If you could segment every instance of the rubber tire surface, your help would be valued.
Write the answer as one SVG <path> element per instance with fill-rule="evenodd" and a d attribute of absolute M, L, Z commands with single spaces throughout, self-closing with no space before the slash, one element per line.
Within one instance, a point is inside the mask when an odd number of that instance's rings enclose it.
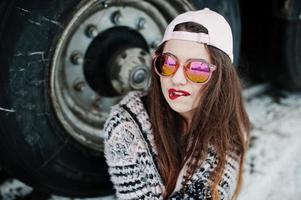
<path fill-rule="evenodd" d="M 277 19 L 274 26 L 274 35 L 273 40 L 270 44 L 270 51 L 269 59 L 270 63 L 268 66 L 268 70 L 269 72 L 268 77 L 275 85 L 279 87 L 284 88 L 291 90 L 301 90 L 301 19 L 295 20 L 281 19 Z"/>
<path fill-rule="evenodd" d="M 277 1 L 261 1 L 241 1 L 241 8 L 243 16 L 242 24 L 244 24 L 242 31 L 242 57 L 246 66 L 244 67 L 255 82 L 269 82 L 278 88 L 297 90 L 301 90 L 301 20 L 296 17 L 292 19 L 282 16 L 278 10 L 274 11 Z M 289 7 L 288 13 L 300 13 L 300 5 L 296 5 Z M 296 3 L 300 1 L 292 1 Z"/>
<path fill-rule="evenodd" d="M 49 69 L 55 45 L 64 28 L 64 20 L 71 18 L 74 10 L 80 1 L 76 0 L 63 1 L 59 0 L 44 1 L 36 0 L 16 1 L 11 10 L 6 10 L 5 19 L 5 28 L 1 29 L 0 58 L 1 67 L 0 80 L 0 108 L 11 109 L 6 111 L 0 109 L 0 152 L 1 164 L 15 177 L 38 190 L 53 194 L 74 197 L 90 197 L 111 194 L 113 191 L 103 153 L 88 149 L 79 144 L 67 134 L 58 121 L 50 104 L 49 91 Z"/>
<path fill-rule="evenodd" d="M 201 9 L 207 7 L 214 11 L 215 11 L 219 13 L 224 16 L 228 23 L 229 23 L 232 30 L 233 38 L 234 65 L 237 67 L 239 62 L 240 49 L 241 35 L 241 27 L 240 10 L 239 5 L 237 0 L 192 0 L 193 3 L 197 9 Z"/>

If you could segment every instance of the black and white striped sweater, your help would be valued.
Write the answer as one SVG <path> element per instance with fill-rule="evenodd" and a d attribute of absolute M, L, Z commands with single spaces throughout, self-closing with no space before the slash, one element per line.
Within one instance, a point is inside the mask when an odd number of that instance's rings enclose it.
<path fill-rule="evenodd" d="M 104 153 L 109 169 L 109 173 L 118 199 L 152 199 L 150 200 L 163 199 L 162 196 L 164 189 L 164 185 L 155 159 L 158 153 L 155 146 L 148 114 L 141 99 L 146 93 L 134 91 L 127 94 L 119 104 L 113 106 L 109 117 L 104 126 L 105 138 L 105 146 Z M 216 165 L 216 158 L 212 152 L 209 152 L 207 158 L 188 183 L 188 189 L 183 192 L 181 191 L 183 178 L 186 167 L 184 166 L 178 178 L 176 186 L 172 194 L 168 199 L 210 199 L 210 190 L 208 186 L 209 181 L 209 172 L 213 170 Z M 228 157 L 226 167 L 220 184 L 218 189 L 221 199 L 225 200 L 230 199 L 235 189 L 238 165 L 237 161 Z"/>

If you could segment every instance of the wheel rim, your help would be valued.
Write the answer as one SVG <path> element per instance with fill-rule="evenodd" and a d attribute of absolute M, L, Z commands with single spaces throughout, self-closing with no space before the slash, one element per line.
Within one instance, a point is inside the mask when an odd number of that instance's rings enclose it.
<path fill-rule="evenodd" d="M 187 10 L 192 10 L 193 8 L 188 2 L 178 0 L 162 1 L 156 0 L 140 1 L 128 0 L 118 1 L 114 0 L 108 1 L 91 0 L 83 3 L 66 26 L 56 47 L 51 66 L 50 77 L 50 91 L 52 104 L 57 117 L 68 134 L 84 145 L 98 151 L 103 151 L 103 142 L 104 134 L 102 130 L 105 121 L 108 116 L 111 106 L 116 104 L 128 91 L 136 89 L 141 90 L 147 90 L 149 83 L 149 69 L 151 61 L 150 52 L 157 47 L 158 43 L 162 39 L 163 33 L 168 21 L 178 14 Z M 128 42 L 125 38 L 138 38 Z M 123 45 L 115 44 L 114 41 L 121 41 Z M 116 34 L 115 38 L 104 39 Z M 109 48 L 104 50 L 104 46 Z"/>

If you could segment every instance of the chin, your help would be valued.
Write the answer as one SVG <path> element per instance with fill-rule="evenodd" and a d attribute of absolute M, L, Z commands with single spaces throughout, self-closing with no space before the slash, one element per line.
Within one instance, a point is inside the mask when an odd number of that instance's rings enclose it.
<path fill-rule="evenodd" d="M 191 111 L 193 110 L 190 106 L 184 105 L 170 105 L 171 108 L 176 112 L 180 114 L 182 113 L 186 113 Z"/>

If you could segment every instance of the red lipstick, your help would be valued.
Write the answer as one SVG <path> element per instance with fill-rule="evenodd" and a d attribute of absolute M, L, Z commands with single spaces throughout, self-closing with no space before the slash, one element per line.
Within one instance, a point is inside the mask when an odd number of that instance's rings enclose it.
<path fill-rule="evenodd" d="M 177 90 L 173 88 L 172 88 L 168 90 L 169 97 L 172 101 L 173 100 L 181 96 L 189 96 L 190 94 L 189 92 L 182 90 Z"/>

